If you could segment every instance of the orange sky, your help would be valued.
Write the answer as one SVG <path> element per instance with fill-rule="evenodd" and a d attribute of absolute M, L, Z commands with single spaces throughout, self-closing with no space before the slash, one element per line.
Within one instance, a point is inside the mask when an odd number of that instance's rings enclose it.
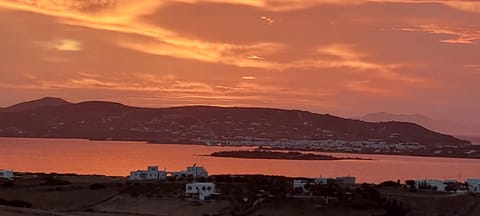
<path fill-rule="evenodd" d="M 74 102 L 86 100 L 112 100 L 132 105 L 160 107 L 199 104 L 230 106 L 250 106 L 296 108 L 322 113 L 329 113 L 350 117 L 372 112 L 417 113 L 437 118 L 472 124 L 480 121 L 480 22 L 480 1 L 416 0 L 215 0 L 141 0 L 0 0 L 0 106 L 7 106 L 17 102 L 47 96 L 61 97 Z"/>

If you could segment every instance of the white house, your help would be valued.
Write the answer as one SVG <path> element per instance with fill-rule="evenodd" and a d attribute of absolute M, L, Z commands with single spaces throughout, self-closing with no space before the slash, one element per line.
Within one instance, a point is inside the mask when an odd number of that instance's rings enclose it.
<path fill-rule="evenodd" d="M 14 176 L 13 171 L 9 170 L 0 170 L 0 178 L 5 178 L 11 180 Z"/>
<path fill-rule="evenodd" d="M 195 178 L 204 177 L 208 177 L 208 173 L 206 169 L 205 168 L 201 166 L 197 166 L 195 163 L 193 166 L 190 166 L 185 170 L 180 171 L 176 172 L 169 172 L 169 174 L 178 178 L 182 176 L 186 177 L 190 176 Z"/>
<path fill-rule="evenodd" d="M 465 183 L 466 183 L 468 187 L 468 191 L 474 193 L 480 193 L 480 179 L 467 179 Z"/>
<path fill-rule="evenodd" d="M 329 181 L 335 182 L 339 184 L 346 185 L 354 185 L 356 180 L 355 177 L 349 176 L 343 176 L 345 177 L 328 178 L 322 177 L 314 178 L 309 180 L 305 179 L 294 179 L 293 184 L 293 190 L 297 190 L 298 188 L 302 189 L 303 192 L 306 193 L 310 192 L 310 186 L 320 185 L 324 185 L 328 184 Z"/>
<path fill-rule="evenodd" d="M 415 180 L 415 187 L 418 189 L 425 188 L 429 188 L 433 190 L 442 192 L 446 191 L 447 181 L 437 180 L 429 179 L 427 180 Z"/>
<path fill-rule="evenodd" d="M 163 180 L 166 178 L 167 174 L 167 173 L 165 170 L 161 171 L 158 170 L 158 166 L 149 166 L 148 165 L 147 170 L 143 170 L 131 171 L 130 173 L 129 180 Z"/>
<path fill-rule="evenodd" d="M 208 177 L 208 173 L 206 169 L 204 167 L 200 166 L 196 166 L 196 164 L 192 165 L 194 166 L 190 166 L 185 170 L 177 171 L 169 172 L 171 171 L 162 170 L 158 171 L 158 166 L 149 166 L 148 165 L 147 170 L 141 170 L 131 171 L 130 173 L 129 180 L 162 180 L 166 179 L 167 176 L 172 176 L 178 178 L 184 176 L 184 177 L 188 177 L 190 176 L 195 178 L 204 177 Z"/>
<path fill-rule="evenodd" d="M 186 195 L 195 196 L 199 196 L 197 197 L 201 200 L 204 200 L 212 196 L 213 195 L 219 195 L 216 192 L 215 184 L 213 183 L 206 183 L 196 182 L 194 183 L 187 183 L 186 186 L 185 191 Z"/>
<path fill-rule="evenodd" d="M 307 180 L 303 179 L 294 179 L 293 184 L 293 189 L 294 191 L 298 189 L 300 189 L 305 193 L 309 192 L 311 190 L 307 187 L 305 186 L 309 184 L 309 182 Z"/>
<path fill-rule="evenodd" d="M 336 181 L 341 184 L 348 185 L 355 185 L 355 182 L 356 178 L 351 176 L 345 176 L 343 177 L 336 177 Z"/>
<path fill-rule="evenodd" d="M 320 185 L 322 185 L 327 184 L 328 180 L 328 178 L 320 177 L 318 178 L 314 178 L 314 180 L 315 184 Z"/>

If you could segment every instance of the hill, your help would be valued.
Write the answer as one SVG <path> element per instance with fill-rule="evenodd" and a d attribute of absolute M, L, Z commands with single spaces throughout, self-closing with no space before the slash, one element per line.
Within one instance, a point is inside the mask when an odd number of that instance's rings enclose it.
<path fill-rule="evenodd" d="M 16 112 L 32 110 L 40 107 L 49 106 L 58 106 L 70 104 L 70 103 L 60 98 L 50 97 L 45 97 L 40 99 L 26 102 L 24 102 L 7 107 L 0 110 L 0 111 L 5 112 Z"/>
<path fill-rule="evenodd" d="M 0 111 L 0 136 L 11 137 L 86 138 L 84 139 L 132 140 L 147 141 L 161 143 L 197 143 L 201 140 L 218 140 L 253 139 L 275 140 L 284 139 L 306 140 L 319 139 L 348 140 L 382 140 L 388 143 L 413 142 L 431 146 L 444 145 L 470 145 L 468 141 L 461 140 L 449 135 L 438 133 L 425 128 L 417 124 L 404 122 L 366 122 L 358 120 L 347 119 L 327 114 L 318 114 L 305 111 L 264 108 L 251 108 L 196 106 L 165 108 L 142 108 L 126 106 L 118 103 L 99 101 L 93 101 L 77 103 L 70 103 L 60 99 L 45 98 L 18 104 Z"/>
<path fill-rule="evenodd" d="M 468 125 L 458 123 L 449 121 L 433 119 L 423 115 L 417 114 L 397 114 L 382 112 L 376 113 L 371 113 L 359 118 L 361 120 L 372 122 L 395 121 L 410 122 L 418 124 L 423 126 L 429 129 L 443 133 L 453 134 L 458 135 L 476 135 L 480 134 L 480 126 Z"/>

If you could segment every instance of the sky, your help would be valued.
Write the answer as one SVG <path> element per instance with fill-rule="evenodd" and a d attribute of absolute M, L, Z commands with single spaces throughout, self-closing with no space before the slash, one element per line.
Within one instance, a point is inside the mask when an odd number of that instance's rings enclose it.
<path fill-rule="evenodd" d="M 19 102 L 48 96 L 61 97 L 73 102 L 92 100 L 110 100 L 134 106 L 163 107 L 190 105 L 204 105 L 269 107 L 306 110 L 319 113 L 328 113 L 346 117 L 359 116 L 372 112 L 411 113 L 421 114 L 437 119 L 473 124 L 480 122 L 480 22 L 480 1 L 441 0 L 205 0 L 19 0 L 0 0 L 0 106 L 8 106 Z"/>

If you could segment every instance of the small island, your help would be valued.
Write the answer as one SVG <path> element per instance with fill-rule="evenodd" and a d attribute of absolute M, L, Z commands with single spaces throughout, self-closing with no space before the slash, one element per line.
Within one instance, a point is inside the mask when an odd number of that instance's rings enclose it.
<path fill-rule="evenodd" d="M 241 150 L 239 151 L 220 151 L 211 153 L 210 156 L 217 157 L 243 158 L 252 159 L 271 159 L 294 160 L 371 160 L 371 159 L 352 157 L 336 157 L 329 155 L 325 155 L 309 153 L 303 153 L 295 151 L 284 152 L 280 151 L 260 150 Z"/>

